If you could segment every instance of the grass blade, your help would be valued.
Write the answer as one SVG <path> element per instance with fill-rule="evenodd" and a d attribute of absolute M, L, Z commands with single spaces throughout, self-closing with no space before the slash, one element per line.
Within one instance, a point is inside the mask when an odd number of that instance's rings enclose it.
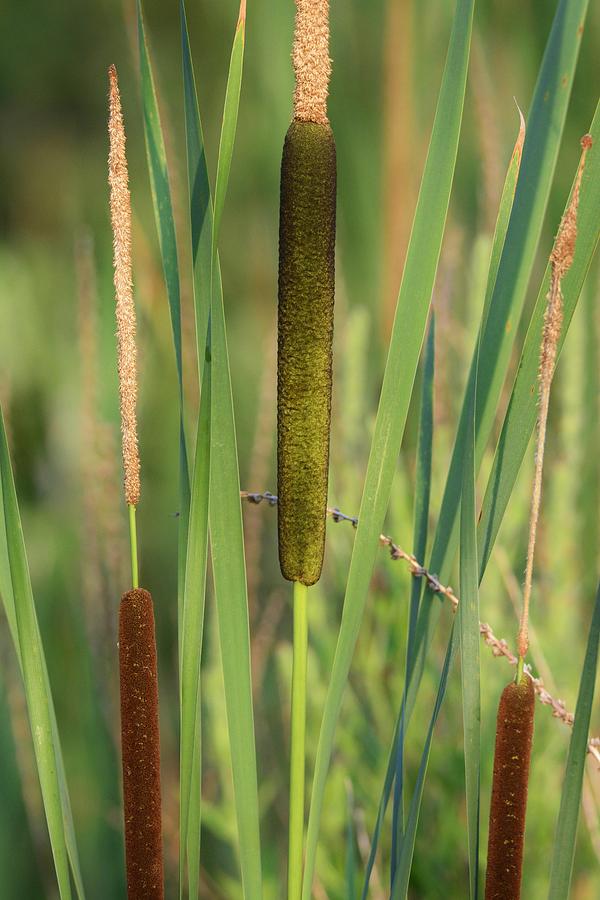
<path fill-rule="evenodd" d="M 22 672 L 38 773 L 60 896 L 62 900 L 69 900 L 72 896 L 64 816 L 70 817 L 70 808 L 65 805 L 65 785 L 61 783 L 62 762 L 45 659 L 33 597 L 21 523 L 3 416 L 0 410 L 0 478 L 2 490 L 3 514 L 18 642 L 17 652 Z"/>
<path fill-rule="evenodd" d="M 206 360 L 201 381 L 200 411 L 198 420 L 187 548 L 187 558 L 181 629 L 180 682 L 180 714 L 181 720 L 180 755 L 180 896 L 183 896 L 185 860 L 187 852 L 188 896 L 198 896 L 201 805 L 200 785 L 201 779 L 200 674 L 207 566 L 210 469 L 210 406 L 211 398 L 210 363 Z M 212 244 L 212 215 L 210 190 L 184 3 L 180 4 L 184 100 L 193 269 L 194 303 L 196 322 L 198 360 L 204 357 L 210 306 L 210 275 Z"/>
<path fill-rule="evenodd" d="M 310 900 L 323 798 L 337 719 L 365 604 L 390 491 L 424 333 L 448 206 L 457 152 L 468 62 L 473 11 L 473 0 L 458 0 L 428 155 L 421 186 L 394 323 L 359 515 L 359 522 L 351 561 L 341 625 L 319 738 L 308 826 L 303 900 Z"/>
<path fill-rule="evenodd" d="M 212 566 L 219 627 L 239 841 L 241 870 L 244 896 L 253 900 L 262 896 L 259 820 L 255 739 L 251 683 L 248 608 L 236 435 L 225 325 L 222 286 L 217 254 L 218 232 L 226 194 L 236 128 L 242 72 L 245 34 L 245 0 L 242 0 L 233 45 L 225 100 L 215 192 L 215 211 L 212 235 L 211 304 L 211 455 L 219 459 L 219 465 L 211 465 L 209 510 Z"/>
<path fill-rule="evenodd" d="M 428 523 L 430 499 L 433 433 L 433 403 L 435 336 L 435 319 L 432 313 L 424 356 L 421 404 L 419 423 L 415 485 L 413 552 L 417 559 L 424 559 L 427 547 Z M 404 756 L 405 722 L 401 714 L 399 735 L 397 744 L 394 799 L 392 825 L 391 882 L 394 880 L 397 853 L 400 849 L 401 841 L 398 836 L 404 829 Z M 411 584 L 411 591 L 407 639 L 406 662 L 406 672 L 410 671 L 415 650 L 415 634 L 421 590 L 419 579 L 413 578 Z M 374 854 L 368 869 L 365 885 L 367 885 L 374 858 Z M 378 845 L 374 836 L 371 852 Z"/>
<path fill-rule="evenodd" d="M 447 650 L 438 688 L 436 699 L 425 742 L 408 817 L 406 829 L 397 866 L 396 875 L 392 886 L 391 900 L 404 900 L 407 895 L 415 844 L 418 821 L 433 734 L 434 730 L 446 691 L 450 668 L 455 654 L 457 642 L 453 628 Z"/>
<path fill-rule="evenodd" d="M 479 549 L 481 574 L 485 569 L 532 433 L 534 429 L 538 411 L 537 396 L 537 380 L 543 320 L 550 280 L 549 264 L 542 281 L 521 356 L 518 370 L 484 498 L 479 529 Z M 557 353 L 560 353 L 600 237 L 600 104 L 596 110 L 590 130 L 594 144 L 589 152 L 583 176 L 577 220 L 577 238 L 573 263 L 563 282 L 563 322 Z"/>
<path fill-rule="evenodd" d="M 475 900 L 478 896 L 480 793 L 480 733 L 481 711 L 480 684 L 478 566 L 477 560 L 475 474 L 475 399 L 477 391 L 477 370 L 468 399 L 468 421 L 463 472 L 460 527 L 460 601 L 458 609 L 458 621 L 460 638 L 466 796 L 470 891 L 471 900 Z"/>
<path fill-rule="evenodd" d="M 581 803 L 582 785 L 587 754 L 588 737 L 597 668 L 600 637 L 600 585 L 599 585 L 595 603 L 581 678 L 573 728 L 570 744 L 555 838 L 550 881 L 549 900 L 568 900 L 574 859 L 578 820 Z"/>

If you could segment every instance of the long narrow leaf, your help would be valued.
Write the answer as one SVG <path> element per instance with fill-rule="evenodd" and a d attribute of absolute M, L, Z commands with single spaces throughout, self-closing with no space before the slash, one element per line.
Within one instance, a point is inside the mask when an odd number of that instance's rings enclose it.
<path fill-rule="evenodd" d="M 341 625 L 319 738 L 308 826 L 303 900 L 310 900 L 323 798 L 337 719 L 365 604 L 403 432 L 428 313 L 448 207 L 456 159 L 464 98 L 473 14 L 473 0 L 458 0 L 427 160 L 423 176 L 396 312 L 359 515 L 359 522 L 352 555 Z"/>
<path fill-rule="evenodd" d="M 211 304 L 211 457 L 218 460 L 218 465 L 211 465 L 209 512 L 213 577 L 218 616 L 239 840 L 240 859 L 244 896 L 252 900 L 262 895 L 259 820 L 255 742 L 250 662 L 250 647 L 246 577 L 236 435 L 224 315 L 223 296 L 217 253 L 218 231 L 225 199 L 236 127 L 242 73 L 245 33 L 245 0 L 242 0 L 232 51 L 224 108 L 215 194 L 215 214 L 212 237 Z"/>
<path fill-rule="evenodd" d="M 181 632 L 181 673 L 180 804 L 180 896 L 183 896 L 185 857 L 187 852 L 188 896 L 198 896 L 199 877 L 201 810 L 200 784 L 201 778 L 200 665 L 201 659 L 207 563 L 210 468 L 210 404 L 211 400 L 210 361 L 205 361 L 201 385 L 201 400 L 196 439 L 196 446 L 187 548 L 187 558 Z M 193 279 L 198 359 L 204 359 L 210 308 L 210 283 L 212 240 L 212 216 L 210 190 L 184 2 L 180 6 L 185 119 L 192 254 L 194 275 Z"/>
<path fill-rule="evenodd" d="M 582 785 L 587 754 L 588 736 L 597 669 L 600 634 L 600 584 L 597 593 L 580 683 L 574 721 L 561 797 L 561 801 L 553 851 L 549 895 L 549 900 L 568 900 L 574 859 L 578 819 L 581 805 Z"/>
<path fill-rule="evenodd" d="M 63 819 L 64 799 L 59 771 L 61 764 L 56 732 L 45 659 L 33 597 L 20 517 L 3 416 L 0 409 L 0 476 L 2 491 L 3 514 L 18 640 L 18 655 L 22 671 L 39 780 L 61 900 L 70 900 L 72 895 L 65 828 Z"/>

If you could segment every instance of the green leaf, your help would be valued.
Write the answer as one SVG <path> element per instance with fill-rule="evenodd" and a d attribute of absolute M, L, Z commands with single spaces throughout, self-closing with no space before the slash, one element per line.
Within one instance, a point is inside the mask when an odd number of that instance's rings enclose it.
<path fill-rule="evenodd" d="M 538 407 L 537 381 L 543 321 L 550 281 L 549 264 L 542 281 L 524 344 L 509 404 L 484 497 L 479 528 L 479 550 L 481 575 L 485 569 L 515 482 L 536 423 Z M 577 221 L 577 237 L 572 265 L 562 282 L 563 302 L 563 323 L 558 345 L 558 355 L 562 348 L 600 237 L 600 153 L 598 149 L 600 140 L 600 106 L 598 104 L 590 130 L 594 143 L 588 154 L 582 181 Z"/>
<path fill-rule="evenodd" d="M 433 404 L 435 337 L 435 319 L 432 313 L 423 362 L 423 377 L 418 439 L 415 486 L 413 552 L 417 560 L 424 560 L 427 544 L 431 480 L 433 433 Z M 396 861 L 401 845 L 400 838 L 404 829 L 404 752 L 405 730 L 404 716 L 400 715 L 394 781 L 395 786 L 392 823 L 391 881 L 394 880 Z M 420 579 L 412 578 L 411 587 L 406 656 L 406 673 L 412 669 L 412 658 L 416 649 L 415 635 L 419 604 L 422 591 Z M 379 837 L 376 832 L 373 839 L 365 886 L 367 886 Z M 381 821 L 386 810 L 382 809 Z"/>
<path fill-rule="evenodd" d="M 406 829 L 403 840 L 394 880 L 392 885 L 391 900 L 405 900 L 408 890 L 418 822 L 426 775 L 433 733 L 446 691 L 449 673 L 456 650 L 457 642 L 453 628 L 447 650 L 438 688 L 436 699 L 427 734 L 414 790 L 409 811 Z"/>
<path fill-rule="evenodd" d="M 224 108 L 215 193 L 215 212 L 212 236 L 211 303 L 211 458 L 219 462 L 211 466 L 209 511 L 212 567 L 218 618 L 239 839 L 240 859 L 244 897 L 254 900 L 262 895 L 262 886 L 256 756 L 251 678 L 249 624 L 237 447 L 224 313 L 221 277 L 217 253 L 218 234 L 226 194 L 237 121 L 243 62 L 245 26 L 245 0 L 242 0 L 232 51 Z"/>
<path fill-rule="evenodd" d="M 378 539 L 384 520 L 424 333 L 447 213 L 457 152 L 468 63 L 474 0 L 458 0 L 427 160 L 425 166 L 396 312 L 363 493 L 347 585 L 342 620 L 326 701 L 318 745 L 308 827 L 303 900 L 310 900 L 314 873 L 320 820 L 328 768 L 333 746 L 335 729 L 354 649 L 358 635 L 378 547 Z"/>
<path fill-rule="evenodd" d="M 477 362 L 475 376 L 468 398 L 467 440 L 465 444 L 460 525 L 460 601 L 458 611 L 461 659 L 467 825 L 471 900 L 478 898 L 480 791 L 480 732 L 481 714 L 480 683 L 478 565 L 477 560 L 475 470 L 475 400 L 477 389 Z"/>
<path fill-rule="evenodd" d="M 84 897 L 72 824 L 72 817 L 45 658 L 33 597 L 21 523 L 3 416 L 0 409 L 0 477 L 3 511 L 3 522 L 10 573 L 10 585 L 9 598 L 3 591 L 3 599 L 8 608 L 9 623 L 13 611 L 17 639 L 16 650 L 22 673 L 40 785 L 61 900 L 68 900 L 72 897 L 69 864 L 70 853 L 78 895 Z M 15 634 L 11 627 L 13 639 Z"/>
<path fill-rule="evenodd" d="M 574 721 L 561 797 L 561 801 L 555 837 L 548 900 L 568 900 L 574 859 L 578 820 L 581 803 L 582 785 L 587 754 L 588 737 L 597 668 L 600 637 L 600 584 L 597 593 L 580 683 Z"/>
<path fill-rule="evenodd" d="M 211 365 L 206 359 L 201 382 L 201 397 L 197 433 L 188 536 L 181 632 L 180 659 L 180 896 L 183 896 L 185 860 L 187 853 L 189 897 L 198 897 L 201 823 L 201 755 L 200 674 L 207 566 L 210 469 Z M 196 321 L 198 359 L 204 358 L 210 307 L 210 280 L 212 244 L 212 214 L 210 190 L 184 3 L 180 6 L 184 100 L 192 253 L 194 272 L 193 284 Z"/>

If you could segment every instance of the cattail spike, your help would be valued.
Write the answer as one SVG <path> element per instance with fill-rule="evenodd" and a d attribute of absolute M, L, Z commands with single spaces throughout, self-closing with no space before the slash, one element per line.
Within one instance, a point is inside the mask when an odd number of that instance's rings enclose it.
<path fill-rule="evenodd" d="M 125 136 L 116 68 L 112 64 L 109 69 L 109 159 L 110 210 L 113 235 L 114 279 L 116 306 L 118 352 L 118 363 L 125 500 L 131 506 L 137 506 L 140 495 L 140 466 L 138 449 L 136 407 L 137 397 L 137 376 L 136 325 L 132 286 L 131 235 L 131 207 L 125 146 Z"/>
<path fill-rule="evenodd" d="M 534 685 L 529 677 L 524 676 L 519 683 L 511 682 L 503 691 L 498 708 L 489 832 L 485 900 L 519 900 L 521 891 L 522 865 L 529 771 L 533 734 L 535 703 Z"/>
<path fill-rule="evenodd" d="M 146 590 L 136 589 L 122 595 L 119 616 L 119 652 L 121 715 L 121 730 L 127 886 L 129 900 L 164 900 L 162 841 L 157 658 L 152 597 Z"/>
<path fill-rule="evenodd" d="M 296 83 L 294 95 L 294 120 L 307 121 L 328 125 L 327 100 L 331 66 L 329 54 L 329 0 L 296 0 L 296 13 L 294 39 L 292 57 Z"/>

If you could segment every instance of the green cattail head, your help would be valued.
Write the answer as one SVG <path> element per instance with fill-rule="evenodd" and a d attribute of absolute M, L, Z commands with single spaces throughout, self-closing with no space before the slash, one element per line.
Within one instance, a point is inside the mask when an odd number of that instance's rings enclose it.
<path fill-rule="evenodd" d="M 333 134 L 328 124 L 306 121 L 293 121 L 285 137 L 281 175 L 278 330 L 278 497 L 279 560 L 284 578 L 311 586 L 319 579 L 323 562 L 326 518 L 332 373 L 332 350 L 334 298 L 336 192 L 336 155 Z"/>
<path fill-rule="evenodd" d="M 534 721 L 535 693 L 533 684 L 529 676 L 523 676 L 518 683 L 513 682 L 504 689 L 500 701 L 498 711 L 489 830 L 485 900 L 519 900 L 521 889 L 522 865 L 529 771 Z"/>
<path fill-rule="evenodd" d="M 160 756 L 157 661 L 152 596 L 143 589 L 135 589 L 122 596 L 119 613 L 119 653 L 122 751 L 127 890 L 129 900 L 164 900 L 161 814 Z"/>

